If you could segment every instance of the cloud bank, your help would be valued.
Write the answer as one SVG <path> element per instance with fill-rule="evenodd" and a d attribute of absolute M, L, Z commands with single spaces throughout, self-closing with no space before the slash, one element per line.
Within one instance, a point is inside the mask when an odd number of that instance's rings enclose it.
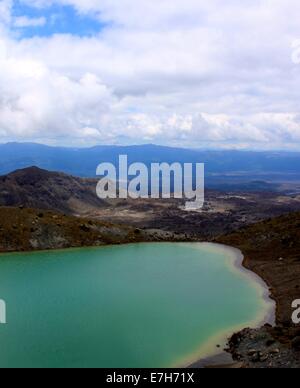
<path fill-rule="evenodd" d="M 22 0 L 17 3 L 12 0 L 0 0 L 0 141 L 38 141 L 50 144 L 71 145 L 153 143 L 193 147 L 273 149 L 300 150 L 300 65 L 294 60 L 298 54 L 300 4 L 298 0 L 247 0 L 243 1 L 195 0 Z M 59 8 L 72 7 L 80 18 L 99 20 L 99 32 L 85 36 L 73 33 L 57 34 L 51 24 Z M 36 16 L 20 12 L 20 3 L 26 9 L 36 10 Z M 51 33 L 46 36 L 40 34 L 40 27 L 49 26 Z M 30 27 L 36 32 L 28 38 L 24 32 Z M 52 14 L 52 6 L 57 10 Z"/>

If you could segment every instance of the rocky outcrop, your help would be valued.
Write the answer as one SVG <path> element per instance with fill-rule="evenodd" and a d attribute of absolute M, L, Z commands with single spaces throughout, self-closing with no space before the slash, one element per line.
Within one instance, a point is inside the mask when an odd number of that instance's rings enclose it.
<path fill-rule="evenodd" d="M 0 210 L 0 252 L 28 251 L 39 250 L 57 249 L 77 247 L 100 246 L 110 244 L 122 244 L 134 242 L 159 241 L 171 241 L 182 240 L 182 236 L 176 236 L 170 233 L 166 233 L 162 232 L 158 233 L 154 231 L 149 232 L 127 226 L 114 224 L 65 215 L 48 211 L 19 208 L 12 208 L 2 207 Z"/>
<path fill-rule="evenodd" d="M 244 368 L 300 368 L 300 354 L 294 351 L 288 344 L 284 344 L 274 337 L 274 329 L 268 326 L 258 329 L 246 329 L 234 335 L 229 342 L 229 351 L 235 360 L 242 363 Z"/>

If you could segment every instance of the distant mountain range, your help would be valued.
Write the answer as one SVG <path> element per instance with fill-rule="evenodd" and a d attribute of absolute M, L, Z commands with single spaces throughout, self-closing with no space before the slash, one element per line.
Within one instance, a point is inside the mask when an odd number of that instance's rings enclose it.
<path fill-rule="evenodd" d="M 205 163 L 207 177 L 210 183 L 225 184 L 244 181 L 268 181 L 300 179 L 300 153 L 280 152 L 223 151 L 209 151 L 174 148 L 152 145 L 130 146 L 123 147 L 119 146 L 98 146 L 90 148 L 73 148 L 53 147 L 32 143 L 10 143 L 0 145 L 0 174 L 4 175 L 16 170 L 34 166 L 51 171 L 58 171 L 81 177 L 95 177 L 96 169 L 99 163 L 106 162 L 117 164 L 119 155 L 124 154 L 128 155 L 129 163 L 136 162 L 142 162 L 148 165 L 153 162 Z"/>

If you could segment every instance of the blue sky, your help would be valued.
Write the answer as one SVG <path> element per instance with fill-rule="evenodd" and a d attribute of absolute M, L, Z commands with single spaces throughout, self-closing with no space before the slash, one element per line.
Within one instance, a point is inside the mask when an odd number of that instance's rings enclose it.
<path fill-rule="evenodd" d="M 79 146 L 102 144 L 130 144 L 151 143 L 198 148 L 224 148 L 265 150 L 270 149 L 300 150 L 300 4 L 299 0 L 229 0 L 51 0 L 0 0 L 0 142 L 15 141 L 35 141 L 48 144 Z"/>
<path fill-rule="evenodd" d="M 13 16 L 18 17 L 26 16 L 31 19 L 45 18 L 45 24 L 38 26 L 31 26 L 24 28 L 15 28 L 22 38 L 29 38 L 35 36 L 42 36 L 46 37 L 55 34 L 69 34 L 81 36 L 91 36 L 100 32 L 107 24 L 101 22 L 91 14 L 86 15 L 78 13 L 74 7 L 70 5 L 51 4 L 50 6 L 40 8 L 27 5 L 19 1 L 15 1 L 13 8 Z"/>

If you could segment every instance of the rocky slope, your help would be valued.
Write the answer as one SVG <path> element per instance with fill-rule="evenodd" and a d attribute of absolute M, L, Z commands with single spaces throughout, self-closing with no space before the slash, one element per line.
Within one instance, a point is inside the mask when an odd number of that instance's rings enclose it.
<path fill-rule="evenodd" d="M 251 368 L 255 369 L 260 368 L 300 368 L 300 354 L 294 347 L 287 343 L 282 341 L 275 335 L 279 328 L 274 329 L 268 326 L 258 329 L 245 329 L 239 333 L 235 334 L 231 339 L 229 343 L 229 351 L 232 355 L 234 359 L 238 362 L 239 368 Z"/>
<path fill-rule="evenodd" d="M 162 200 L 144 199 L 134 200 L 129 198 L 125 200 L 117 199 L 102 201 L 96 195 L 97 180 L 79 178 L 60 173 L 43 170 L 36 167 L 16 171 L 8 175 L 0 177 L 0 206 L 20 207 L 50 210 L 69 215 L 92 218 L 114 224 L 130 225 L 135 228 L 146 229 L 155 229 L 169 233 L 185 235 L 187 239 L 206 241 L 216 238 L 216 236 L 235 231 L 246 225 L 253 224 L 270 217 L 274 217 L 296 211 L 300 211 L 300 196 L 275 192 L 239 193 L 226 193 L 215 191 L 206 191 L 206 201 L 204 209 L 198 212 L 187 212 L 182 210 L 185 200 L 166 199 Z"/>
<path fill-rule="evenodd" d="M 77 247 L 100 246 L 110 244 L 118 244 L 135 242 L 176 240 L 176 237 L 169 233 L 145 232 L 131 227 L 117 225 L 93 220 L 89 220 L 85 218 L 73 217 L 48 211 L 30 209 L 1 207 L 0 210 L 0 252 L 30 251 L 37 250 L 60 249 L 64 248 Z M 181 236 L 176 236 L 179 240 Z"/>

